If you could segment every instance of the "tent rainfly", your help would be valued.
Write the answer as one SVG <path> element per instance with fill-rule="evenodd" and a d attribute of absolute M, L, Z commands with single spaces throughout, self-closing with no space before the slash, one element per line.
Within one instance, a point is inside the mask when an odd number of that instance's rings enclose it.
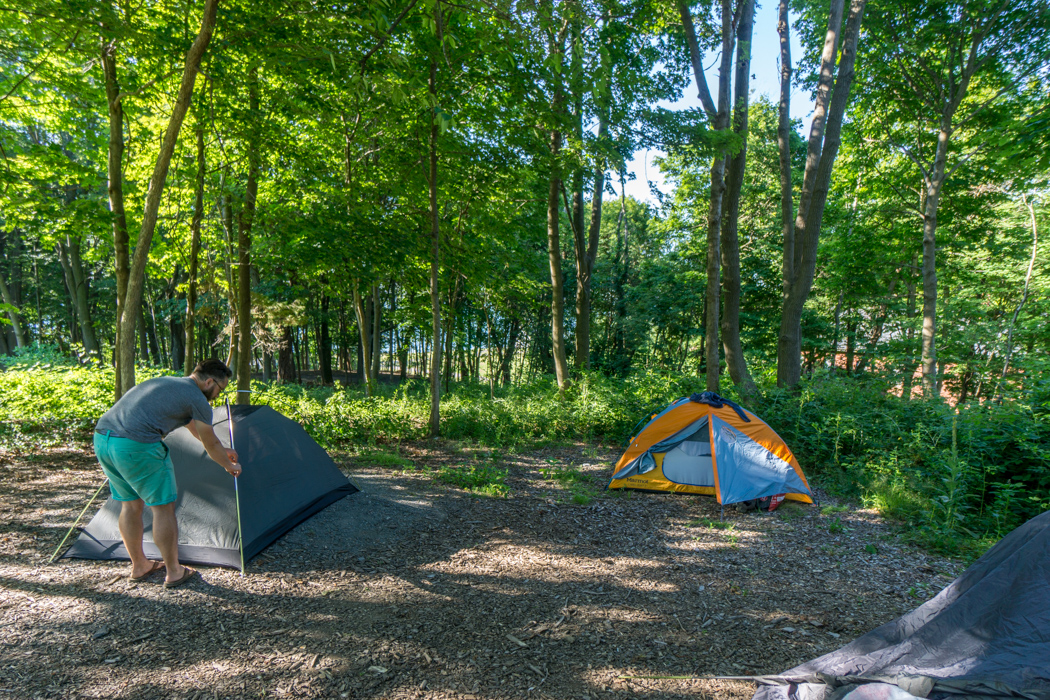
<path fill-rule="evenodd" d="M 239 480 L 244 562 L 251 559 L 285 533 L 334 502 L 357 491 L 325 452 L 299 424 L 266 406 L 237 406 L 232 407 L 234 443 L 244 469 Z M 233 479 L 207 455 L 201 443 L 182 427 L 164 438 L 174 465 L 179 494 L 175 509 L 180 531 L 179 559 L 187 563 L 241 568 L 241 557 Z M 109 499 L 62 557 L 92 559 L 129 559 L 118 530 L 119 502 Z M 161 556 L 152 541 L 152 520 L 148 507 L 145 514 L 145 555 L 157 560 Z M 216 411 L 214 423 L 219 440 L 228 448 L 229 434 L 226 411 Z"/>
<path fill-rule="evenodd" d="M 630 441 L 628 448 L 619 461 L 608 487 L 713 495 L 722 506 L 774 496 L 770 509 L 775 508 L 782 494 L 790 500 L 812 503 L 811 492 L 800 466 L 783 440 L 760 418 L 712 392 L 706 392 L 677 400 L 652 418 Z"/>
<path fill-rule="evenodd" d="M 752 700 L 866 700 L 870 698 L 954 700 L 1000 698 L 1050 699 L 1050 607 L 1047 603 L 1050 580 L 1050 510 L 1012 531 L 935 597 L 909 613 L 874 630 L 839 649 L 776 676 L 757 678 L 763 684 Z"/>

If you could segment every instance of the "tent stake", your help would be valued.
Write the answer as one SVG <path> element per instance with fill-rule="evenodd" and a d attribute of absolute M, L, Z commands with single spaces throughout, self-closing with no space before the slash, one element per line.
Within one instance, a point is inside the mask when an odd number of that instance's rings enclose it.
<path fill-rule="evenodd" d="M 241 564 L 241 571 L 242 577 L 245 573 L 245 568 L 240 508 L 239 498 L 238 477 L 234 476 L 235 495 L 240 558 Z M 232 415 L 228 397 L 225 401 L 228 417 L 228 425 L 230 444 L 230 449 L 235 449 L 232 425 Z"/>
<path fill-rule="evenodd" d="M 71 527 L 67 532 L 65 536 L 62 540 L 49 560 L 48 564 L 53 563 L 59 552 L 83 516 L 102 490 L 108 483 L 109 479 L 106 477 L 101 485 L 78 516 Z"/>

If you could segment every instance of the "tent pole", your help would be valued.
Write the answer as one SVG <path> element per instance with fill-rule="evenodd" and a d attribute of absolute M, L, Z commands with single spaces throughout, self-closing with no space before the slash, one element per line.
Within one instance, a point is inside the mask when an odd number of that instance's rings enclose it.
<path fill-rule="evenodd" d="M 239 549 L 241 565 L 241 571 L 242 577 L 245 573 L 245 568 L 243 542 L 239 496 L 238 477 L 234 475 L 234 481 L 238 534 Z M 232 414 L 228 398 L 225 400 L 228 418 L 228 425 L 230 444 L 230 449 L 235 449 L 232 425 Z"/>
<path fill-rule="evenodd" d="M 109 481 L 107 476 L 103 482 L 84 508 L 80 513 L 58 546 L 50 559 L 49 558 L 48 564 L 53 563 L 59 552 L 83 516 L 102 490 L 108 483 Z"/>

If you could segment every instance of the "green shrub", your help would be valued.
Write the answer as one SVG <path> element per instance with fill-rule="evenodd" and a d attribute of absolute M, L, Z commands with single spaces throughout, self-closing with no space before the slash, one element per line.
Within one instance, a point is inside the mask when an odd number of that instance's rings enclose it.
<path fill-rule="evenodd" d="M 820 374 L 791 390 L 774 387 L 772 375 L 758 375 L 763 386 L 745 404 L 785 439 L 813 484 L 837 497 L 854 500 L 907 524 L 909 535 L 938 550 L 971 552 L 1050 506 L 1050 385 L 1039 384 L 1029 393 L 1030 403 L 968 404 L 955 411 L 939 400 L 900 400 L 883 381 Z M 453 382 L 441 401 L 441 433 L 445 438 L 514 451 L 545 443 L 621 443 L 635 426 L 674 400 L 703 388 L 696 376 L 641 372 L 619 379 L 585 371 L 562 396 L 552 378 L 542 378 L 517 386 L 497 387 L 493 400 L 488 386 Z M 112 404 L 113 371 L 58 363 L 61 358 L 42 349 L 17 357 L 3 374 L 0 395 L 0 446 L 26 450 L 88 438 L 94 422 Z M 430 406 L 428 383 L 415 380 L 397 386 L 381 385 L 377 396 L 366 398 L 360 386 L 310 387 L 253 382 L 253 402 L 269 405 L 297 421 L 324 447 L 372 446 L 426 438 Z M 572 467 L 547 466 L 542 476 L 580 500 L 597 496 L 595 482 Z M 138 377 L 156 376 L 163 370 L 141 366 Z M 607 495 L 630 497 L 629 490 Z M 724 392 L 738 401 L 733 387 Z"/>

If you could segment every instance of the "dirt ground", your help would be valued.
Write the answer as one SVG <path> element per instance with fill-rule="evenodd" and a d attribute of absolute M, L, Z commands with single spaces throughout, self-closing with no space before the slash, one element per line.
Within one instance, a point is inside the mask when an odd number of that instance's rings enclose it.
<path fill-rule="evenodd" d="M 400 453 L 418 468 L 486 461 L 508 468 L 509 498 L 478 497 L 434 481 L 422 472 L 380 467 L 368 456 L 334 455 L 361 490 L 299 526 L 250 563 L 248 574 L 202 567 L 202 579 L 168 592 L 158 578 L 137 585 L 126 580 L 126 563 L 62 560 L 49 566 L 47 559 L 102 479 L 87 448 L 72 448 L 27 455 L 0 452 L 0 698 L 575 698 L 579 700 L 631 697 L 751 698 L 753 682 L 699 677 L 774 674 L 839 646 L 930 598 L 960 572 L 960 565 L 904 546 L 895 529 L 870 512 L 849 510 L 822 515 L 817 507 L 795 507 L 768 514 L 725 512 L 729 527 L 718 527 L 719 509 L 713 498 L 647 494 L 598 497 L 583 506 L 539 471 L 545 467 L 574 465 L 600 488 L 618 454 L 585 445 L 498 455 L 460 444 L 430 441 L 400 446 Z"/>

